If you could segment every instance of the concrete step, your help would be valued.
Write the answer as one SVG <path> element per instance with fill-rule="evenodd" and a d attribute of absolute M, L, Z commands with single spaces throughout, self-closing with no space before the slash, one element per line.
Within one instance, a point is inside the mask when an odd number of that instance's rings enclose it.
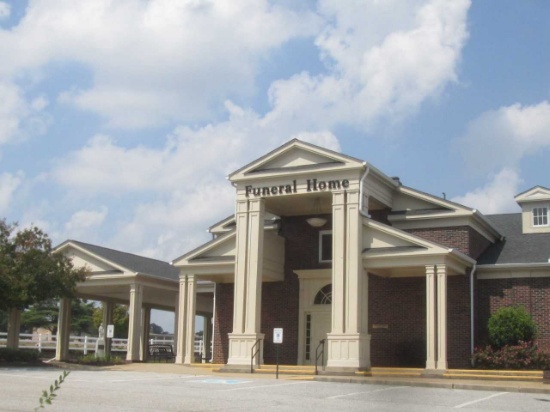
<path fill-rule="evenodd" d="M 279 374 L 302 375 L 315 375 L 315 367 L 308 365 L 279 365 Z M 255 369 L 254 373 L 275 374 L 276 372 L 276 365 L 261 365 L 260 367 Z"/>
<path fill-rule="evenodd" d="M 463 370 L 451 369 L 442 375 L 444 378 L 453 379 L 469 379 L 511 381 L 542 381 L 543 377 L 543 371 L 531 371 L 509 370 L 485 370 L 471 369 Z"/>
<path fill-rule="evenodd" d="M 357 375 L 362 376 L 370 376 L 381 377 L 385 376 L 398 377 L 400 376 L 405 377 L 420 377 L 425 370 L 421 368 L 410 368 L 388 367 L 373 367 L 370 371 L 364 372 L 356 372 Z"/>
<path fill-rule="evenodd" d="M 205 369 L 210 370 L 216 372 L 220 370 L 221 368 L 225 366 L 224 364 L 204 363 L 193 363 L 189 366 L 195 367 L 193 368 Z"/>

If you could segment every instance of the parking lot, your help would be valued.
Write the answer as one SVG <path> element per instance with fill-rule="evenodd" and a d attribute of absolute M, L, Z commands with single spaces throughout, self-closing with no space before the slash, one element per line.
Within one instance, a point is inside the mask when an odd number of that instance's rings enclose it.
<path fill-rule="evenodd" d="M 550 411 L 550 395 L 492 391 L 479 391 L 433 388 L 418 388 L 407 386 L 318 382 L 309 380 L 278 380 L 267 378 L 259 379 L 251 375 L 227 376 L 220 374 L 193 375 L 189 374 L 119 371 L 71 371 L 62 385 L 52 406 L 46 406 L 46 411 L 256 411 L 363 411 L 367 410 L 386 411 L 441 411 L 462 409 L 468 411 Z M 62 372 L 59 368 L 0 368 L 0 411 L 30 411 L 39 405 L 38 400 L 41 394 Z"/>

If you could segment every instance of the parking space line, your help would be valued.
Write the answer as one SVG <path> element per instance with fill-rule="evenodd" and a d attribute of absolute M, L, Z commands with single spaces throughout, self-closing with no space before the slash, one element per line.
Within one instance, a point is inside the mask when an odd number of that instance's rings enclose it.
<path fill-rule="evenodd" d="M 370 391 L 358 392 L 351 393 L 340 395 L 333 396 L 325 398 L 326 399 L 336 399 L 349 396 L 363 394 L 367 394 L 391 390 L 399 388 L 401 388 L 404 386 L 394 386 L 396 387 L 392 387 L 374 390 Z"/>
<path fill-rule="evenodd" d="M 466 406 L 469 406 L 473 404 L 481 402 L 503 395 L 507 394 L 509 392 L 501 392 L 499 393 L 493 394 L 489 396 L 476 400 L 468 402 L 455 406 L 455 408 L 462 408 Z"/>
<path fill-rule="evenodd" d="M 242 387 L 229 389 L 222 390 L 220 391 L 224 392 L 253 389 L 262 388 L 277 388 L 283 386 L 294 385 L 311 383 L 315 381 L 301 381 L 299 382 L 294 382 L 281 384 L 271 385 L 266 385 Z"/>

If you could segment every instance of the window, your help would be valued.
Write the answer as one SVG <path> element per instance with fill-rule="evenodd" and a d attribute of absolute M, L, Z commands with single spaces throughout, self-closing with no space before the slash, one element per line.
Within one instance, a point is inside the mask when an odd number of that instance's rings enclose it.
<path fill-rule="evenodd" d="M 319 262 L 332 262 L 332 231 L 319 231 Z"/>
<path fill-rule="evenodd" d="M 548 208 L 546 207 L 535 207 L 537 208 L 533 208 L 533 226 L 548 226 Z"/>
<path fill-rule="evenodd" d="M 319 290 L 314 299 L 314 304 L 318 305 L 330 305 L 332 302 L 332 284 L 328 284 Z"/>

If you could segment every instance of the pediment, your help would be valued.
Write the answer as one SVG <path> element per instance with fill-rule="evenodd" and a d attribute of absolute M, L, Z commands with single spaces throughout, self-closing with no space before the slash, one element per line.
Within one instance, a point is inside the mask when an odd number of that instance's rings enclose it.
<path fill-rule="evenodd" d="M 224 261 L 233 261 L 235 257 L 236 247 L 236 232 L 234 230 L 218 237 L 203 245 L 172 261 L 172 265 L 177 266 L 184 266 L 190 263 Z"/>
<path fill-rule="evenodd" d="M 56 249 L 56 252 L 59 252 L 70 258 L 73 264 L 77 268 L 86 267 L 91 273 L 124 272 L 128 270 L 95 254 L 76 244 L 68 242 Z"/>
<path fill-rule="evenodd" d="M 364 162 L 358 159 L 348 156 L 308 143 L 295 139 L 241 168 L 229 175 L 229 180 L 233 182 L 274 175 L 294 174 L 304 172 L 316 171 L 325 169 L 330 170 L 354 169 L 363 168 Z"/>
<path fill-rule="evenodd" d="M 393 227 L 371 220 L 364 220 L 363 243 L 363 251 L 369 251 L 373 252 L 378 251 L 389 252 L 410 253 L 420 251 L 434 253 L 448 253 L 447 249 L 439 245 Z"/>
<path fill-rule="evenodd" d="M 550 200 L 550 189 L 546 188 L 542 186 L 536 186 L 532 188 L 515 196 L 516 202 L 520 204 L 524 202 L 530 202 L 543 201 Z"/>

